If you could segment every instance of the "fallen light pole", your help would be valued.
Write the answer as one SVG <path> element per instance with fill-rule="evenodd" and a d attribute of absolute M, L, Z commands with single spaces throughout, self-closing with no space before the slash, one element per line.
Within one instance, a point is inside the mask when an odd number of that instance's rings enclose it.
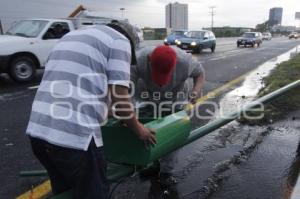
<path fill-rule="evenodd" d="M 132 141 L 131 139 L 127 140 L 120 139 L 124 143 L 117 143 L 120 144 L 124 144 L 121 149 L 122 154 L 118 155 L 111 151 L 106 154 L 108 158 L 119 164 L 111 163 L 108 166 L 107 178 L 112 181 L 115 181 L 152 166 L 155 161 L 161 157 L 194 141 L 227 124 L 241 116 L 241 114 L 254 108 L 261 104 L 264 104 L 280 96 L 293 89 L 300 87 L 300 79 L 294 82 L 266 95 L 246 105 L 240 110 L 227 115 L 227 116 L 215 120 L 197 129 L 190 131 L 189 127 L 189 119 L 185 110 L 145 124 L 144 126 L 156 128 L 158 139 L 158 144 L 154 147 L 146 151 L 142 149 L 143 143 L 137 143 L 137 140 Z M 46 171 L 42 170 L 36 171 L 24 171 L 19 174 L 23 176 L 35 176 L 46 175 Z M 51 199 L 67 199 L 71 197 L 70 192 L 66 192 L 60 195 L 54 196 Z M 117 131 L 114 129 L 114 134 L 110 134 L 104 135 L 104 139 L 107 136 L 115 136 Z M 169 131 L 176 131 L 173 138 Z M 123 137 L 130 135 L 130 131 L 126 133 Z M 189 130 L 188 136 L 186 136 L 186 130 Z M 117 132 L 124 133 L 124 129 Z M 138 157 L 141 155 L 144 155 L 148 157 Z M 179 126 L 184 125 L 184 130 Z M 182 135 L 180 135 L 179 131 L 183 131 Z M 179 138 L 184 138 L 185 138 L 181 142 Z M 126 163 L 126 156 L 129 159 Z M 126 147 L 132 149 L 126 150 Z M 112 142 L 109 139 L 108 142 Z M 175 144 L 172 144 L 173 140 Z M 118 146 L 117 144 L 112 146 Z M 109 132 L 108 128 L 107 132 Z"/>
<path fill-rule="evenodd" d="M 197 129 L 193 130 L 190 134 L 190 135 L 184 145 L 188 144 L 202 137 L 219 128 L 232 121 L 236 119 L 244 112 L 252 109 L 261 104 L 264 104 L 278 97 L 295 88 L 300 87 L 300 80 L 298 80 L 281 88 L 258 99 L 248 104 L 240 110 L 236 112 L 232 113 L 227 116 L 223 118 L 217 119 Z"/>

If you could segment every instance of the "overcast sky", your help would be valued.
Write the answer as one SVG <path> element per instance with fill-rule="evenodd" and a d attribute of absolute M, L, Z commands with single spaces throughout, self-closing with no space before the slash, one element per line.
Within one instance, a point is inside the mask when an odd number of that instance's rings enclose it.
<path fill-rule="evenodd" d="M 126 9 L 124 13 L 125 17 L 129 19 L 131 23 L 141 27 L 147 26 L 154 27 L 165 27 L 165 4 L 176 1 L 164 0 L 0 0 L 0 18 L 5 29 L 14 21 L 21 18 L 38 17 L 46 18 L 67 17 L 69 13 L 73 11 L 79 4 L 85 5 L 88 9 L 101 12 L 105 16 L 114 16 L 121 17 L 120 7 L 124 7 Z M 269 11 L 270 7 L 283 7 L 283 25 L 300 25 L 300 21 L 296 22 L 294 18 L 295 12 L 300 10 L 300 0 L 183 0 L 177 1 L 181 3 L 187 3 L 189 6 L 189 29 L 200 29 L 204 27 L 210 26 L 209 6 L 216 6 L 215 26 L 232 26 L 255 27 L 255 25 L 268 19 Z"/>

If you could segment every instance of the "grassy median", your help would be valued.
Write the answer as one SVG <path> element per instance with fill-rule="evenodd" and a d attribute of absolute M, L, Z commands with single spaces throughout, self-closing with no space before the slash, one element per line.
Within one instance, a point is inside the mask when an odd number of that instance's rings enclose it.
<path fill-rule="evenodd" d="M 273 70 L 271 71 L 270 75 L 263 79 L 264 87 L 258 94 L 258 98 L 272 92 L 282 87 L 295 81 L 300 79 L 300 54 L 298 54 L 291 59 L 280 64 Z M 256 124 L 262 124 L 271 123 L 284 117 L 287 112 L 300 109 L 300 87 L 292 90 L 284 95 L 278 98 L 273 100 L 267 104 L 266 103 L 264 114 L 264 118 L 260 120 L 251 120 L 251 121 L 243 119 L 239 121 L 243 123 L 258 125 Z"/>

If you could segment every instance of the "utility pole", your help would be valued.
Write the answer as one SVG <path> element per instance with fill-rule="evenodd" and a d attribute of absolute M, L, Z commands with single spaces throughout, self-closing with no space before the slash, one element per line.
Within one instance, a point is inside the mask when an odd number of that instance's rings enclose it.
<path fill-rule="evenodd" d="M 125 8 L 120 8 L 121 12 L 122 19 L 123 17 L 124 19 L 124 14 Z"/>
<path fill-rule="evenodd" d="M 214 23 L 214 17 L 216 14 L 215 10 L 213 10 L 217 7 L 215 6 L 211 6 L 210 8 L 209 6 L 210 12 L 209 13 L 211 16 L 211 31 L 213 31 Z"/>
<path fill-rule="evenodd" d="M 0 35 L 4 34 L 3 33 L 3 30 L 1 20 L 0 21 Z"/>

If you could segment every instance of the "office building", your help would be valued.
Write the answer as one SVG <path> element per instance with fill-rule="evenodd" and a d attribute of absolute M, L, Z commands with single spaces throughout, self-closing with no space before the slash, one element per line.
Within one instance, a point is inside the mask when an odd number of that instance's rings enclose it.
<path fill-rule="evenodd" d="M 269 17 L 269 26 L 280 25 L 282 24 L 282 20 L 283 8 L 276 7 L 271 9 L 270 8 Z"/>
<path fill-rule="evenodd" d="M 175 30 L 188 30 L 188 5 L 186 4 L 182 4 L 177 2 L 175 3 L 170 3 L 165 7 L 166 27 L 166 28 L 170 28 L 174 31 Z"/>

